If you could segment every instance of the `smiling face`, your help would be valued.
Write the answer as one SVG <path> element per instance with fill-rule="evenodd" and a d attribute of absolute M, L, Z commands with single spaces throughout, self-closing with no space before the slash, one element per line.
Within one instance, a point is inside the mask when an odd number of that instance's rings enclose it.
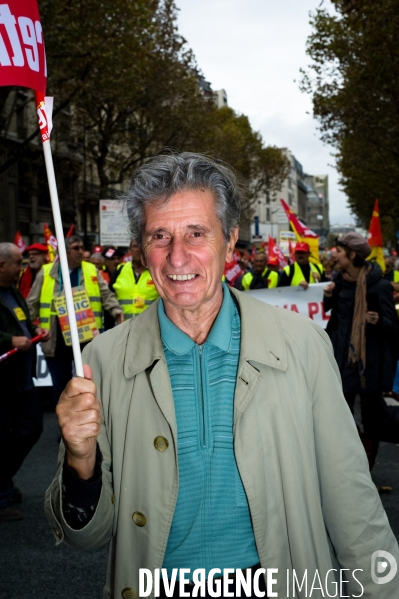
<path fill-rule="evenodd" d="M 30 268 L 35 271 L 39 271 L 43 265 L 47 263 L 47 255 L 45 252 L 41 252 L 37 250 L 29 250 L 28 252 L 29 264 Z"/>
<path fill-rule="evenodd" d="M 223 298 L 221 280 L 226 260 L 231 261 L 234 248 L 238 235 L 238 227 L 234 230 L 227 244 L 224 236 L 221 223 L 216 214 L 213 193 L 207 189 L 178 191 L 165 205 L 147 205 L 144 212 L 143 241 L 143 259 L 149 269 L 156 287 L 165 304 L 165 309 L 172 322 L 176 314 L 186 310 L 205 315 L 219 310 Z"/>

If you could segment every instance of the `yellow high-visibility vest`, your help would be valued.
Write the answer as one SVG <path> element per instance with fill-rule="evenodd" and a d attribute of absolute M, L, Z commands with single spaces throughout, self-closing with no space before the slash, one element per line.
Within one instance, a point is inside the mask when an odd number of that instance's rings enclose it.
<path fill-rule="evenodd" d="M 269 273 L 267 277 L 267 281 L 268 283 L 267 288 L 273 288 L 277 287 L 278 283 L 278 273 L 269 269 Z M 249 290 L 254 277 L 252 273 L 248 271 L 243 277 L 241 283 L 244 290 Z M 262 277 L 266 276 L 268 269 L 267 266 L 262 273 Z"/>
<path fill-rule="evenodd" d="M 82 269 L 84 284 L 96 322 L 96 326 L 100 332 L 103 328 L 102 317 L 102 306 L 100 290 L 97 277 L 98 276 L 96 267 L 92 264 L 88 262 L 82 261 Z M 54 291 L 56 280 L 50 276 L 50 272 L 54 265 L 52 262 L 43 266 L 43 283 L 40 296 L 39 318 L 41 327 L 48 330 L 50 329 L 50 319 L 52 315 L 57 316 L 56 312 L 53 305 Z"/>
<path fill-rule="evenodd" d="M 131 261 L 118 266 L 119 274 L 113 286 L 113 288 L 119 303 L 122 307 L 125 319 L 131 318 L 141 313 L 154 301 L 159 297 L 158 293 L 148 270 L 143 271 L 136 283 L 133 271 L 133 267 Z"/>
<path fill-rule="evenodd" d="M 290 286 L 298 286 L 301 282 L 305 280 L 303 273 L 298 263 L 296 261 L 294 264 L 294 275 L 290 284 Z M 310 267 L 310 271 L 309 284 L 313 284 L 319 282 L 313 277 L 313 273 L 317 273 L 320 277 L 324 270 L 321 264 L 318 264 L 318 269 L 314 264 L 309 262 Z M 286 265 L 283 270 L 289 277 L 290 273 L 290 265 Z"/>

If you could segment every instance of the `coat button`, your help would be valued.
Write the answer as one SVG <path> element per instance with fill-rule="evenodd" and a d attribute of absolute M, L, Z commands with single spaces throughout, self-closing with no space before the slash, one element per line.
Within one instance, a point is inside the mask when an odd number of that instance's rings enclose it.
<path fill-rule="evenodd" d="M 154 440 L 154 446 L 158 451 L 163 452 L 167 449 L 169 445 L 168 441 L 165 437 L 161 436 L 157 436 Z"/>
<path fill-rule="evenodd" d="M 144 514 L 140 512 L 137 511 L 133 513 L 132 517 L 133 521 L 137 526 L 141 527 L 145 526 L 146 522 L 146 518 Z"/>
<path fill-rule="evenodd" d="M 137 599 L 137 594 L 135 590 L 131 588 L 124 588 L 121 593 L 122 598 L 125 599 Z"/>

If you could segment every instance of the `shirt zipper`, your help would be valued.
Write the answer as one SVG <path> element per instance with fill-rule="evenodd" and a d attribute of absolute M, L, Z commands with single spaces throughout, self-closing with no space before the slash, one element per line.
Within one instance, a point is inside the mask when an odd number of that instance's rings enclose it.
<path fill-rule="evenodd" d="M 206 447 L 206 428 L 205 405 L 205 400 L 203 390 L 203 375 L 202 356 L 203 346 L 199 345 L 198 344 L 199 370 L 199 384 L 200 398 L 202 414 L 202 448 L 205 449 Z"/>

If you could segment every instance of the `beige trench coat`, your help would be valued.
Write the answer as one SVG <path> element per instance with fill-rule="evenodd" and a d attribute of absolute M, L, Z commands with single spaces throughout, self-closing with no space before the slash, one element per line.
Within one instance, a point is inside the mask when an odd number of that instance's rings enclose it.
<path fill-rule="evenodd" d="M 287 597 L 286 580 L 288 570 L 292 581 L 292 569 L 301 581 L 306 569 L 311 582 L 317 572 L 323 582 L 329 569 L 348 568 L 342 578 L 349 581 L 346 596 L 361 596 L 368 599 L 399 599 L 399 574 L 388 584 L 377 584 L 371 580 L 371 556 L 377 550 L 389 551 L 399 563 L 399 549 L 368 471 L 367 460 L 352 417 L 342 394 L 340 378 L 327 335 L 309 319 L 265 304 L 240 292 L 233 291 L 239 303 L 242 327 L 241 348 L 234 402 L 234 446 L 237 463 L 248 499 L 259 557 L 263 568 L 278 568 L 277 583 L 273 587 L 280 597 Z M 94 339 L 84 351 L 84 362 L 91 365 L 103 411 L 103 429 L 98 441 L 103 455 L 103 485 L 100 499 L 93 519 L 80 531 L 72 530 L 64 520 L 61 507 L 62 445 L 60 451 L 58 472 L 46 495 L 46 513 L 58 542 L 89 550 L 109 542 L 109 557 L 104 599 L 138 596 L 139 568 L 155 569 L 162 566 L 178 492 L 177 430 L 171 386 L 161 342 L 155 301 L 142 315 Z M 317 589 L 309 596 L 309 589 L 297 592 L 296 597 L 318 599 L 329 595 Z M 160 436 L 168 440 L 168 448 L 162 452 L 154 440 Z M 355 576 L 364 587 L 364 592 L 350 573 L 357 568 Z M 145 526 L 137 512 L 145 515 Z"/>

